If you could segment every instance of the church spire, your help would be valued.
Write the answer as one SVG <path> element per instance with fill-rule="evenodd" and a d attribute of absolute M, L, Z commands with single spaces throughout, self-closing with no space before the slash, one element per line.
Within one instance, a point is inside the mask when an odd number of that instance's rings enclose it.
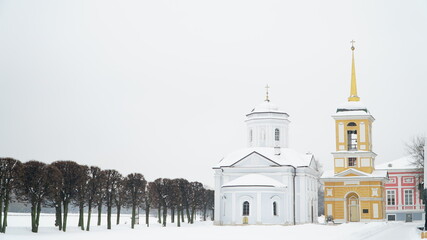
<path fill-rule="evenodd" d="M 348 99 L 348 101 L 359 101 L 360 99 L 357 94 L 356 76 L 355 71 L 354 51 L 355 49 L 354 45 L 355 41 L 353 40 L 351 41 L 352 47 L 351 45 L 352 55 L 352 61 L 351 78 L 351 87 L 350 96 Z"/>

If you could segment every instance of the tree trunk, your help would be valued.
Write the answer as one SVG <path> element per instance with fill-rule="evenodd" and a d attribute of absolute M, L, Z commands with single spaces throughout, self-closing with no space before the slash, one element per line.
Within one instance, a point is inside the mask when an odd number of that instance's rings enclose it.
<path fill-rule="evenodd" d="M 150 211 L 149 204 L 146 203 L 146 209 L 145 207 L 146 217 L 146 226 L 149 227 L 149 213 Z"/>
<path fill-rule="evenodd" d="M 66 232 L 67 221 L 68 209 L 68 204 L 70 204 L 66 201 L 64 201 L 63 204 L 64 211 L 63 214 L 63 229 L 62 227 L 63 232 Z"/>
<path fill-rule="evenodd" d="M 161 223 L 161 206 L 159 203 L 158 210 L 158 223 Z"/>
<path fill-rule="evenodd" d="M 41 210 L 41 202 L 40 200 L 37 204 L 36 219 L 35 218 L 36 222 L 36 232 L 38 232 L 39 223 Z"/>
<path fill-rule="evenodd" d="M 175 215 L 175 207 L 171 207 L 171 223 L 174 223 Z"/>
<path fill-rule="evenodd" d="M 102 207 L 102 203 L 101 200 L 98 204 L 98 218 L 97 225 L 100 226 L 101 224 L 101 217 Z"/>
<path fill-rule="evenodd" d="M 9 206 L 9 193 L 6 193 L 6 194 L 4 198 L 5 200 L 4 204 L 3 221 L 3 225 L 1 231 L 3 233 L 7 232 L 6 231 L 7 223 L 7 218 Z"/>
<path fill-rule="evenodd" d="M 108 205 L 107 206 L 107 229 L 111 229 L 111 215 L 112 207 Z"/>
<path fill-rule="evenodd" d="M 212 208 L 211 219 L 211 221 L 214 221 L 215 216 L 214 215 L 214 208 Z"/>
<path fill-rule="evenodd" d="M 79 207 L 79 225 L 81 228 L 81 230 L 84 230 L 84 202 L 80 202 Z"/>
<path fill-rule="evenodd" d="M 187 220 L 189 220 L 186 222 L 191 223 L 191 219 L 190 214 L 189 207 L 187 204 L 186 209 Z"/>
<path fill-rule="evenodd" d="M 207 207 L 207 205 L 204 205 L 203 214 L 203 221 L 206 221 Z"/>
<path fill-rule="evenodd" d="M 191 222 L 189 223 L 193 224 L 194 222 L 195 209 L 194 205 L 191 209 Z"/>
<path fill-rule="evenodd" d="M 181 210 L 181 222 L 184 222 L 185 218 L 184 217 L 184 209 L 182 206 L 180 212 Z"/>
<path fill-rule="evenodd" d="M 163 207 L 163 225 L 161 226 L 166 227 L 167 213 L 167 207 L 165 204 Z"/>
<path fill-rule="evenodd" d="M 180 215 L 180 207 L 177 207 L 177 227 L 180 227 L 181 226 L 180 221 L 181 220 Z"/>
<path fill-rule="evenodd" d="M 111 210 L 112 207 L 109 205 L 107 205 L 107 229 L 111 229 L 111 212 L 112 208 Z"/>
<path fill-rule="evenodd" d="M 119 225 L 120 223 L 120 218 L 121 206 L 119 204 L 115 204 L 117 205 L 117 214 L 116 225 Z"/>
<path fill-rule="evenodd" d="M 135 204 L 132 204 L 132 213 L 131 224 L 131 228 L 134 229 L 135 222 L 136 208 Z"/>
<path fill-rule="evenodd" d="M 0 197 L 0 234 L 2 231 L 2 215 L 3 203 L 3 199 L 4 198 Z M 1 191 L 0 194 L 2 195 Z"/>
<path fill-rule="evenodd" d="M 36 221 L 36 205 L 35 201 L 32 201 L 31 206 L 31 231 L 35 233 L 37 232 L 36 229 L 35 223 Z"/>
<path fill-rule="evenodd" d="M 90 229 L 91 212 L 92 210 L 92 201 L 89 201 L 88 204 L 88 217 L 87 222 L 86 231 L 89 231 Z"/>
<path fill-rule="evenodd" d="M 61 201 L 60 201 L 56 203 L 55 210 L 56 214 L 55 214 L 56 216 L 55 225 L 58 226 L 59 231 L 63 230 L 62 229 L 62 205 Z"/>

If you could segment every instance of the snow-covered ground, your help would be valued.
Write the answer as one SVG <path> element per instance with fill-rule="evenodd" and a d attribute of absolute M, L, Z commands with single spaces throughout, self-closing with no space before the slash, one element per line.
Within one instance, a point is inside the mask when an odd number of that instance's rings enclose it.
<path fill-rule="evenodd" d="M 76 214 L 69 214 L 69 224 L 65 233 L 59 231 L 53 226 L 54 220 L 54 215 L 50 214 L 44 214 L 41 216 L 39 233 L 35 234 L 30 232 L 30 216 L 26 214 L 11 213 L 8 219 L 8 226 L 6 234 L 0 234 L 0 239 L 5 240 L 21 240 L 28 239 L 35 240 L 39 239 L 44 240 L 73 240 L 77 239 L 82 240 L 91 240 L 95 239 L 108 240 L 137 239 L 183 239 L 187 240 L 198 239 L 208 239 L 223 240 L 234 239 L 257 240 L 267 237 L 276 236 L 285 239 L 297 239 L 301 240 L 305 239 L 316 240 L 393 240 L 411 240 L 420 239 L 418 230 L 416 230 L 416 226 L 422 225 L 422 222 L 407 223 L 397 222 L 357 223 L 353 223 L 337 225 L 308 224 L 293 226 L 213 226 L 212 222 L 197 222 L 192 225 L 184 223 L 181 228 L 177 228 L 175 224 L 168 223 L 166 228 L 161 227 L 157 222 L 155 218 L 151 218 L 151 226 L 148 228 L 143 225 L 136 225 L 135 229 L 130 229 L 130 215 L 124 215 L 121 219 L 122 224 L 112 226 L 113 230 L 107 230 L 105 224 L 107 219 L 103 216 L 103 226 L 96 226 L 96 213 L 91 221 L 93 223 L 90 232 L 80 230 L 77 226 L 78 218 Z M 143 214 L 140 219 L 143 220 Z"/>

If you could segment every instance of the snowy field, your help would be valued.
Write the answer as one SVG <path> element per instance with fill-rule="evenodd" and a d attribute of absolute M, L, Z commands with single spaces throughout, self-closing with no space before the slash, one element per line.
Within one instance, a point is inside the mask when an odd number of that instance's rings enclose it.
<path fill-rule="evenodd" d="M 107 230 L 105 225 L 106 219 L 104 215 L 102 221 L 103 226 L 92 226 L 90 232 L 82 231 L 77 227 L 78 217 L 76 214 L 69 214 L 69 224 L 65 233 L 59 231 L 53 226 L 54 220 L 54 215 L 48 214 L 41 215 L 39 233 L 31 233 L 30 228 L 30 218 L 29 214 L 24 214 L 10 213 L 8 220 L 9 224 L 6 234 L 0 234 L 0 240 L 22 240 L 26 239 L 55 240 L 91 240 L 98 239 L 105 240 L 136 239 L 169 239 L 174 240 L 178 239 L 193 240 L 207 239 L 224 240 L 233 239 L 256 240 L 263 239 L 266 237 L 276 236 L 285 239 L 335 240 L 411 240 L 420 239 L 418 230 L 416 230 L 416 226 L 422 225 L 422 222 L 407 223 L 398 222 L 364 223 L 355 223 L 336 225 L 310 224 L 291 226 L 213 226 L 212 221 L 204 222 L 197 222 L 192 225 L 184 223 L 181 228 L 176 228 L 176 223 L 172 224 L 168 222 L 168 226 L 164 228 L 157 223 L 155 218 L 151 218 L 151 226 L 148 228 L 143 225 L 136 225 L 134 229 L 130 229 L 130 215 L 124 215 L 121 219 L 122 224 L 112 226 L 112 230 Z M 96 213 L 90 222 L 96 224 Z M 145 219 L 142 214 L 140 220 Z M 116 222 L 113 214 L 113 222 Z"/>

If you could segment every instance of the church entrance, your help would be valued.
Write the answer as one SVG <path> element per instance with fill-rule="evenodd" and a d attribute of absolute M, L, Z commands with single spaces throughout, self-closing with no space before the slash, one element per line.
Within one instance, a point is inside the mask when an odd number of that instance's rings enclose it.
<path fill-rule="evenodd" d="M 347 197 L 347 221 L 352 222 L 359 222 L 360 220 L 359 202 L 359 198 L 357 194 L 353 193 L 350 193 Z"/>

